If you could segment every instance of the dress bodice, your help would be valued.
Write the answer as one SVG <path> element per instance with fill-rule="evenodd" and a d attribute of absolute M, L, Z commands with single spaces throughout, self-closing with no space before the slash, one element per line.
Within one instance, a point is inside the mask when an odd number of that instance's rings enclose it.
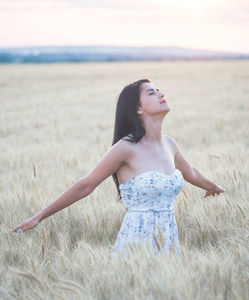
<path fill-rule="evenodd" d="M 181 172 L 177 168 L 173 173 L 169 175 L 158 171 L 148 171 L 143 173 L 124 183 L 119 185 L 122 200 L 126 208 L 132 211 L 146 211 L 150 210 L 154 211 L 169 210 L 174 210 L 174 200 L 181 190 L 183 186 L 183 177 Z"/>
<path fill-rule="evenodd" d="M 183 175 L 177 168 L 172 174 L 168 175 L 158 171 L 148 171 L 143 173 L 124 183 L 119 185 L 122 201 L 128 210 L 123 221 L 115 244 L 115 248 L 124 254 L 129 248 L 129 247 L 138 243 L 145 249 L 150 244 L 155 253 L 164 249 L 168 254 L 170 250 L 175 249 L 175 254 L 180 255 L 178 233 L 177 226 L 174 214 L 174 200 L 181 190 L 183 186 Z"/>

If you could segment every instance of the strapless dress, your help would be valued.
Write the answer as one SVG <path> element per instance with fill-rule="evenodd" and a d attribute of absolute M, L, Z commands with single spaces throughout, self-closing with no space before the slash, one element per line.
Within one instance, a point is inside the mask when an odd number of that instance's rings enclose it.
<path fill-rule="evenodd" d="M 123 221 L 114 247 L 121 252 L 125 252 L 131 250 L 135 245 L 139 245 L 144 248 L 151 246 L 154 252 L 164 251 L 168 254 L 171 250 L 180 256 L 178 232 L 174 212 L 174 202 L 176 197 L 182 189 L 184 180 L 181 171 L 176 168 L 173 173 L 168 175 L 158 171 L 148 171 L 141 174 L 126 182 L 119 185 L 120 192 L 123 203 L 128 210 Z"/>

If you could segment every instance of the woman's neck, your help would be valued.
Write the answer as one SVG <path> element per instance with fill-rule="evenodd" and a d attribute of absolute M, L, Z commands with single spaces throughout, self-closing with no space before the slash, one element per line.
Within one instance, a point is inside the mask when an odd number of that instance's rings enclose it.
<path fill-rule="evenodd" d="M 143 138 L 143 141 L 149 143 L 158 143 L 162 141 L 162 121 L 156 121 L 155 120 L 151 121 L 143 122 L 143 127 L 144 127 L 146 132 Z"/>

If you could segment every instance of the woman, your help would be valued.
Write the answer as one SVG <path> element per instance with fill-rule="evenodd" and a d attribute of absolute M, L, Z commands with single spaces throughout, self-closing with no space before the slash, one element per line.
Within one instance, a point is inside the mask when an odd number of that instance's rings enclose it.
<path fill-rule="evenodd" d="M 205 177 L 195 168 L 191 166 L 181 153 L 176 142 L 171 137 L 162 135 L 162 123 L 170 108 L 162 93 L 147 78 L 130 84 L 124 88 L 119 97 L 117 105 L 113 145 L 93 170 L 85 177 L 78 181 L 53 202 L 36 215 L 17 226 L 12 232 L 24 232 L 38 225 L 41 221 L 59 211 L 90 194 L 103 180 L 112 175 L 119 193 L 128 211 L 125 217 L 116 242 L 115 247 L 122 252 L 131 244 L 138 242 L 142 245 L 151 245 L 156 253 L 161 247 L 167 252 L 174 247 L 176 252 L 179 253 L 177 228 L 173 211 L 175 198 L 182 188 L 184 179 L 194 185 L 207 191 L 204 197 L 222 193 L 226 191 Z"/>

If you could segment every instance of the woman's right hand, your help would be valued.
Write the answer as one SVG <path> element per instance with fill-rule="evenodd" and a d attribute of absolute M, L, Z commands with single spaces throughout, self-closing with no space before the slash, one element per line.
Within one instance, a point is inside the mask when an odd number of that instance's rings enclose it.
<path fill-rule="evenodd" d="M 13 229 L 12 228 L 12 232 L 24 232 L 37 226 L 40 222 L 40 221 L 37 216 L 35 216 L 31 218 L 26 220 Z"/>

